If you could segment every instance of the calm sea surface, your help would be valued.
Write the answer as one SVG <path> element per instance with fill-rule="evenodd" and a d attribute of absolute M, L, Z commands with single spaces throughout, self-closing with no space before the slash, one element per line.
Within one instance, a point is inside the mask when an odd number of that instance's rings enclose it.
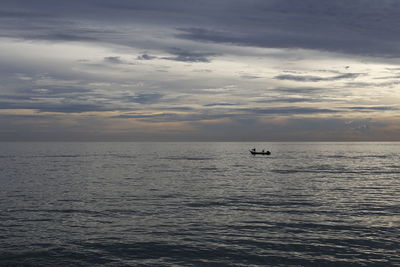
<path fill-rule="evenodd" d="M 400 266 L 400 143 L 0 143 L 0 266 L 318 266 Z M 271 156 L 251 156 L 248 150 L 254 147 L 273 151 Z"/>

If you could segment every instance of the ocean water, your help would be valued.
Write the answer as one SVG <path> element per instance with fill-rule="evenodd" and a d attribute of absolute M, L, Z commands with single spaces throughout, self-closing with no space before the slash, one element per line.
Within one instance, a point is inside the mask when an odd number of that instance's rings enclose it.
<path fill-rule="evenodd" d="M 0 266 L 400 266 L 400 143 L 0 143 Z M 248 150 L 254 147 L 273 151 L 271 156 L 251 156 Z"/>

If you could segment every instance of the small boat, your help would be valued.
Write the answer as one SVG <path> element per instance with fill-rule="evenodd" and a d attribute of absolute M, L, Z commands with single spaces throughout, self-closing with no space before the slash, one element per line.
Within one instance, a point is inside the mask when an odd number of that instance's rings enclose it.
<path fill-rule="evenodd" d="M 269 151 L 263 151 L 259 152 L 254 150 L 249 150 L 252 155 L 271 155 L 271 152 Z"/>

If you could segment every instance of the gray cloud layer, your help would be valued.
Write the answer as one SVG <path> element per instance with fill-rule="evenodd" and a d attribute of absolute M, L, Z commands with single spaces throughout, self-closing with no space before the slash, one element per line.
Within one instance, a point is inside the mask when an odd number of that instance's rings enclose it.
<path fill-rule="evenodd" d="M 2 35 L 28 39 L 38 39 L 54 41 L 100 41 L 135 45 L 135 40 L 126 37 L 118 24 L 138 23 L 160 25 L 180 30 L 176 37 L 190 40 L 264 47 L 289 48 L 301 48 L 385 57 L 399 57 L 400 49 L 397 44 L 400 40 L 400 5 L 398 1 L 388 0 L 356 0 L 352 1 L 308 0 L 299 1 L 295 0 L 222 0 L 218 1 L 204 0 L 193 1 L 173 0 L 126 1 L 90 0 L 75 1 L 45 0 L 30 1 L 26 0 L 3 0 L 0 10 Z M 178 52 L 176 60 L 205 61 L 205 57 Z"/>

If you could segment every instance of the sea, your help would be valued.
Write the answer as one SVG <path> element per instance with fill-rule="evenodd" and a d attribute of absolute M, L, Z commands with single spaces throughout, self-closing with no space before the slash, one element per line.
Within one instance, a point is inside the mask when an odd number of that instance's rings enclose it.
<path fill-rule="evenodd" d="M 0 266 L 248 266 L 400 266 L 400 143 L 349 143 L 203 142 L 104 142 L 1 142 L 0 147 Z M 273 154 L 252 156 L 249 152 L 252 148 L 269 150 Z"/>

